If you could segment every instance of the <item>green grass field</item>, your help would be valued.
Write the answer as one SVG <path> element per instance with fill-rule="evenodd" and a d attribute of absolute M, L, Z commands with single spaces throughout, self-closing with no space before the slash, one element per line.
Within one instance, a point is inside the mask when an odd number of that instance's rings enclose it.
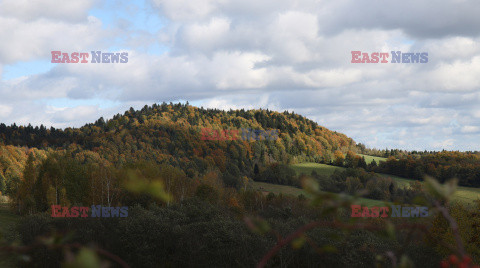
<path fill-rule="evenodd" d="M 344 170 L 345 168 L 316 163 L 301 163 L 297 164 L 292 164 L 291 167 L 296 171 L 297 175 L 303 173 L 309 175 L 314 170 L 319 174 L 327 175 L 328 176 L 334 173 L 335 170 Z M 452 201 L 456 202 L 467 203 L 471 203 L 475 200 L 480 199 L 480 188 L 475 188 L 459 186 L 453 197 Z M 389 177 L 396 181 L 399 187 L 407 186 L 413 181 L 406 178 L 385 174 L 378 174 L 384 177 Z M 385 159 L 385 158 L 369 156 L 370 158 L 368 161 L 366 156 L 365 158 L 367 163 L 371 162 L 374 158 L 377 162 L 381 159 Z"/>
<path fill-rule="evenodd" d="M 372 156 L 360 154 L 357 154 L 361 157 L 365 157 L 365 160 L 367 164 L 370 164 L 374 159 L 377 163 L 377 164 L 381 161 L 385 161 L 388 159 L 383 157 Z"/>
<path fill-rule="evenodd" d="M 326 175 L 329 176 L 333 174 L 335 170 L 343 170 L 344 168 L 324 164 L 314 163 L 301 163 L 297 164 L 292 164 L 290 167 L 296 171 L 297 175 L 299 175 L 302 173 L 307 174 L 305 175 L 310 175 L 313 170 L 315 170 L 318 174 L 322 175 Z"/>
<path fill-rule="evenodd" d="M 279 194 L 281 193 L 285 195 L 289 195 L 297 197 L 302 194 L 306 196 L 307 198 L 311 198 L 311 195 L 307 193 L 302 189 L 291 186 L 273 184 L 269 183 L 259 182 L 253 182 L 253 186 L 255 190 L 259 190 L 266 193 L 271 192 L 275 194 Z M 359 203 L 365 206 L 383 206 L 390 203 L 384 202 L 382 201 L 364 198 L 359 198 Z"/>
<path fill-rule="evenodd" d="M 470 187 L 458 186 L 456 191 L 453 196 L 452 201 L 457 202 L 467 203 L 471 203 L 476 200 L 480 199 L 480 188 L 474 188 Z M 378 174 L 386 178 L 391 178 L 396 181 L 399 187 L 408 187 L 409 185 L 413 180 L 408 179 L 396 176 L 385 174 Z"/>

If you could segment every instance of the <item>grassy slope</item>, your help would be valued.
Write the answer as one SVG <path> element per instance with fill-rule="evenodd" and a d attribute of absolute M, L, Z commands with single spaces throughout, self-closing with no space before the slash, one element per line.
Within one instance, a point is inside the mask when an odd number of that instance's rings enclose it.
<path fill-rule="evenodd" d="M 453 197 L 452 201 L 455 201 L 467 203 L 471 203 L 472 201 L 480 199 L 480 188 L 474 188 L 470 187 L 458 186 L 458 187 Z M 399 187 L 408 187 L 410 182 L 414 181 L 412 180 L 396 176 L 385 174 L 379 174 L 384 177 L 388 177 L 393 179 L 397 182 Z"/>
<path fill-rule="evenodd" d="M 310 197 L 311 196 L 302 189 L 291 186 L 282 185 L 260 182 L 253 182 L 254 189 L 259 190 L 265 192 L 271 192 L 277 194 L 281 193 L 287 195 L 298 196 L 302 194 L 306 196 L 306 197 Z M 383 206 L 389 203 L 386 203 L 382 201 L 364 198 L 359 198 L 359 203 L 365 206 Z"/>
<path fill-rule="evenodd" d="M 313 163 L 301 163 L 299 164 L 293 164 L 292 167 L 298 174 L 304 173 L 305 174 L 311 174 L 311 171 L 314 170 L 319 174 L 330 175 L 337 169 L 343 170 L 345 168 L 327 165 L 323 164 Z M 470 203 L 475 200 L 480 199 L 480 188 L 476 188 L 459 186 L 453 197 L 453 201 L 463 202 L 466 203 Z M 409 183 L 413 181 L 406 178 L 391 175 L 383 174 L 378 174 L 384 177 L 389 177 L 393 179 L 398 183 L 399 187 L 407 186 L 408 188 Z M 374 158 L 372 157 L 369 161 L 366 159 L 367 164 Z M 374 157 L 377 162 L 380 157 Z"/>
<path fill-rule="evenodd" d="M 381 161 L 385 161 L 388 159 L 383 157 L 372 156 L 360 154 L 357 154 L 361 157 L 365 157 L 365 160 L 367 164 L 370 164 L 374 159 L 377 163 L 377 164 Z"/>
<path fill-rule="evenodd" d="M 340 167 L 332 166 L 324 164 L 314 163 L 298 163 L 300 164 L 295 164 L 291 165 L 292 169 L 294 169 L 295 170 L 297 174 L 299 174 L 303 173 L 309 176 L 314 169 L 318 174 L 322 175 L 326 175 L 328 176 L 334 173 L 335 170 L 340 169 L 338 170 L 342 170 L 345 168 Z"/>
<path fill-rule="evenodd" d="M 300 163 L 291 165 L 291 167 L 295 170 L 297 174 L 303 173 L 309 175 L 314 170 L 319 174 L 329 176 L 333 174 L 337 170 L 343 170 L 344 168 L 340 167 L 332 166 L 324 164 L 314 163 Z M 295 187 L 279 185 L 264 183 L 259 183 L 254 187 L 260 187 L 260 185 L 268 192 L 289 194 L 297 196 L 303 193 L 304 195 L 309 196 L 301 189 L 295 188 Z M 364 198 L 359 198 L 360 204 L 367 206 L 381 206 L 385 204 L 385 202 L 377 200 L 370 199 Z"/>

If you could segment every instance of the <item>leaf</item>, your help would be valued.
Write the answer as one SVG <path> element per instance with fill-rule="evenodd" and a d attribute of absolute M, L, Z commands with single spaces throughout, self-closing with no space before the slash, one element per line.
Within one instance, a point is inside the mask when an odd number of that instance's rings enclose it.
<path fill-rule="evenodd" d="M 293 249 L 300 249 L 304 245 L 306 241 L 306 237 L 303 235 L 293 240 L 291 244 Z"/>
<path fill-rule="evenodd" d="M 391 222 L 387 222 L 386 226 L 386 230 L 388 237 L 392 239 L 393 240 L 395 240 L 396 235 L 395 231 L 395 227 Z"/>
<path fill-rule="evenodd" d="M 314 194 L 318 194 L 320 189 L 318 182 L 317 182 L 313 179 L 309 177 L 307 177 L 302 180 L 302 185 L 303 189 L 309 193 Z"/>
<path fill-rule="evenodd" d="M 401 259 L 400 260 L 399 268 L 410 268 L 414 267 L 414 265 L 411 259 L 407 256 L 406 255 L 402 255 Z"/>
<path fill-rule="evenodd" d="M 255 218 L 245 217 L 244 220 L 247 225 L 253 232 L 261 234 L 265 234 L 269 232 L 271 229 L 271 228 L 269 224 L 266 220 L 259 218 Z"/>
<path fill-rule="evenodd" d="M 444 198 L 444 194 L 442 186 L 439 182 L 432 178 L 433 177 L 426 176 L 425 179 L 425 183 L 427 191 L 434 197 L 437 198 Z"/>
<path fill-rule="evenodd" d="M 445 188 L 445 193 L 449 199 L 453 195 L 457 188 L 458 184 L 458 180 L 459 179 L 455 178 L 451 180 L 447 181 L 444 186 Z"/>
<path fill-rule="evenodd" d="M 63 264 L 62 267 L 67 268 L 86 268 L 84 267 L 93 268 L 101 268 L 102 266 L 100 260 L 100 259 L 96 253 L 92 250 L 87 248 L 82 248 L 72 261 L 68 261 Z"/>
<path fill-rule="evenodd" d="M 129 180 L 125 184 L 125 188 L 130 191 L 136 193 L 144 193 L 156 198 L 165 202 L 169 202 L 173 199 L 171 195 L 164 190 L 164 186 L 162 182 L 158 180 L 155 180 L 150 182 L 140 179 L 138 179 L 136 175 L 130 172 L 129 176 Z"/>
<path fill-rule="evenodd" d="M 334 253 L 338 252 L 338 250 L 335 246 L 331 245 L 326 245 L 322 247 L 321 248 L 322 252 L 329 253 Z"/>
<path fill-rule="evenodd" d="M 454 179 L 449 181 L 443 185 L 433 178 L 426 176 L 425 179 L 425 183 L 427 191 L 434 197 L 438 199 L 445 200 L 449 200 L 453 194 L 456 190 L 458 181 L 458 179 Z"/>

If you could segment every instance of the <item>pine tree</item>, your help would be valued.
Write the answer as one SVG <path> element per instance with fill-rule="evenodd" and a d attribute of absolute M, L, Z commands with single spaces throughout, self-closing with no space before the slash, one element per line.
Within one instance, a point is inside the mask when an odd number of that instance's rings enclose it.
<path fill-rule="evenodd" d="M 15 200 L 19 207 L 22 213 L 27 213 L 31 214 L 35 212 L 35 201 L 33 193 L 37 175 L 36 174 L 36 168 L 34 162 L 34 157 L 32 153 L 30 153 L 27 160 L 26 165 L 23 172 L 23 179 L 21 180 L 19 188 L 15 196 Z"/>
<path fill-rule="evenodd" d="M 256 177 L 259 173 L 259 169 L 258 164 L 255 164 L 254 169 L 254 173 Z"/>
<path fill-rule="evenodd" d="M 4 176 L 0 173 L 0 195 L 4 194 L 6 190 L 6 181 Z"/>

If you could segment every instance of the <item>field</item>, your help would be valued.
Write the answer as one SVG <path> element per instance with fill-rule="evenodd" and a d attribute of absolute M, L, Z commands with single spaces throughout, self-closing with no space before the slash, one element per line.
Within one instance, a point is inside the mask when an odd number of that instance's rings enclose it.
<path fill-rule="evenodd" d="M 310 174 L 314 170 L 319 174 L 328 175 L 326 176 L 333 174 L 335 170 L 343 170 L 344 168 L 340 167 L 332 166 L 324 164 L 314 163 L 300 163 L 291 165 L 292 168 L 296 171 L 298 175 L 302 173 L 306 174 Z M 453 197 L 452 201 L 456 202 L 467 203 L 471 203 L 475 200 L 480 199 L 480 188 L 475 188 L 459 186 Z M 385 174 L 378 174 L 383 177 L 387 177 L 391 178 L 397 182 L 399 187 L 407 186 L 408 188 L 409 183 L 413 181 L 406 178 Z M 377 161 L 385 158 L 369 156 L 370 158 L 368 162 L 366 156 L 366 162 L 368 163 L 374 159 Z"/>
<path fill-rule="evenodd" d="M 271 192 L 275 194 L 280 194 L 296 196 L 297 197 L 302 194 L 308 198 L 312 197 L 302 189 L 291 186 L 273 184 L 269 183 L 259 182 L 253 182 L 254 189 L 259 190 L 263 192 Z M 359 203 L 365 206 L 383 206 L 389 202 L 386 202 L 364 198 L 359 198 Z"/>
<path fill-rule="evenodd" d="M 302 173 L 307 174 L 305 175 L 310 175 L 313 170 L 314 170 L 318 173 L 317 174 L 329 176 L 333 174 L 335 170 L 343 170 L 344 168 L 324 164 L 314 163 L 301 163 L 297 164 L 292 164 L 291 166 L 296 172 L 298 176 Z"/>
<path fill-rule="evenodd" d="M 388 159 L 383 157 L 372 156 L 360 154 L 358 154 L 361 158 L 362 156 L 364 157 L 367 164 L 370 164 L 374 159 L 377 163 L 377 164 L 381 161 L 385 161 Z"/>
<path fill-rule="evenodd" d="M 480 188 L 474 188 L 470 187 L 458 186 L 456 192 L 454 193 L 452 201 L 456 202 L 454 201 L 465 203 L 471 203 L 476 200 L 480 200 Z M 399 187 L 408 187 L 409 183 L 413 181 L 408 179 L 396 176 L 385 174 L 379 174 L 383 177 L 387 177 L 391 178 L 396 181 Z"/>

